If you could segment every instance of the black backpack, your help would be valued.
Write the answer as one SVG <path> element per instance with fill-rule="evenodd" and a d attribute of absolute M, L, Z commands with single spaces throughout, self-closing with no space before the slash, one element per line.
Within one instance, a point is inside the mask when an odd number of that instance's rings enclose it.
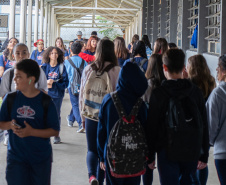
<path fill-rule="evenodd" d="M 173 161 L 180 162 L 187 162 L 194 161 L 198 160 L 201 154 L 202 143 L 203 133 L 203 124 L 200 112 L 196 104 L 193 99 L 186 95 L 181 95 L 177 97 L 172 97 L 169 99 L 169 103 L 165 121 L 167 134 L 167 155 L 168 159 Z"/>
<path fill-rule="evenodd" d="M 139 98 L 137 102 L 133 108 L 129 116 L 127 116 L 121 103 L 118 97 L 117 92 L 112 92 L 111 95 L 113 101 L 119 115 L 119 119 L 114 126 L 111 131 L 109 136 L 107 148 L 107 160 L 110 167 L 111 175 L 117 178 L 135 177 L 144 174 L 146 170 L 147 150 L 147 145 L 144 130 L 140 122 L 137 118 L 137 115 L 139 111 L 143 101 Z"/>
<path fill-rule="evenodd" d="M 81 80 L 82 72 L 84 68 L 84 61 L 82 58 L 82 62 L 79 68 L 77 68 L 71 59 L 70 57 L 68 60 L 72 67 L 75 69 L 74 72 L 72 81 L 70 83 L 71 91 L 73 95 L 79 95 L 80 89 Z"/>

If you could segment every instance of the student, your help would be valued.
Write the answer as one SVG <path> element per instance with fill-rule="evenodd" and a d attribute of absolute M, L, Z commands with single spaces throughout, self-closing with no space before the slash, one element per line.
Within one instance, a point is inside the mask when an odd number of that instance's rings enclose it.
<path fill-rule="evenodd" d="M 127 49 L 129 50 L 129 53 L 132 53 L 132 49 L 134 49 L 132 47 L 135 42 L 139 40 L 139 35 L 135 34 L 132 38 L 131 44 L 130 42 Z"/>
<path fill-rule="evenodd" d="M 50 142 L 50 137 L 58 135 L 59 131 L 59 122 L 58 122 L 56 109 L 50 97 L 35 87 L 35 85 L 38 81 L 40 74 L 40 70 L 38 64 L 34 61 L 30 59 L 26 59 L 17 63 L 15 67 L 15 75 L 14 79 L 17 91 L 13 94 L 7 94 L 3 101 L 0 112 L 0 129 L 8 130 L 9 134 L 9 142 L 7 156 L 6 179 L 8 185 L 31 185 L 29 184 L 38 185 L 49 185 L 51 178 L 52 154 L 52 148 Z M 48 101 L 48 105 L 42 106 L 44 101 Z"/>
<path fill-rule="evenodd" d="M 83 41 L 75 41 L 78 42 L 82 45 L 82 47 L 81 51 L 78 56 L 80 57 L 88 63 L 90 64 L 91 63 L 94 61 L 95 61 L 95 55 L 92 55 L 85 53 L 88 40 L 86 39 Z"/>
<path fill-rule="evenodd" d="M 66 87 L 67 89 L 68 83 L 69 83 L 66 69 L 63 63 L 64 61 L 63 51 L 56 47 L 48 47 L 43 54 L 43 64 L 41 68 L 42 68 L 45 73 L 47 80 L 48 90 L 48 94 L 52 99 L 56 107 L 59 121 L 60 125 L 61 123 L 61 115 L 60 117 L 62 103 L 65 92 Z M 57 144 L 61 143 L 61 139 L 59 135 L 54 137 L 54 138 L 53 144 Z"/>
<path fill-rule="evenodd" d="M 95 62 L 90 65 L 86 66 L 84 70 L 82 75 L 80 91 L 79 98 L 79 105 L 80 113 L 83 109 L 84 103 L 84 97 L 83 99 L 84 94 L 85 86 L 93 70 L 94 66 L 98 66 L 97 70 L 100 72 L 104 70 L 108 65 L 114 64 L 114 67 L 109 70 L 108 74 L 111 84 L 109 84 L 113 90 L 113 92 L 116 88 L 116 86 L 118 79 L 118 75 L 121 68 L 118 65 L 117 59 L 114 52 L 114 44 L 112 41 L 108 40 L 101 40 L 98 44 L 96 53 L 96 57 Z M 104 174 L 103 170 L 100 170 L 97 149 L 97 128 L 98 122 L 87 118 L 86 119 L 81 115 L 83 125 L 83 129 L 85 126 L 86 134 L 88 151 L 87 154 L 87 163 L 89 178 L 89 182 L 93 185 L 99 181 L 99 185 L 103 185 L 104 178 Z"/>
<path fill-rule="evenodd" d="M 82 32 L 80 31 L 78 31 L 77 34 L 77 39 L 74 39 L 74 42 L 78 41 L 82 41 L 83 40 L 82 36 Z"/>
<path fill-rule="evenodd" d="M 64 57 L 64 60 L 66 60 L 70 57 L 69 56 L 67 49 L 66 49 L 62 38 L 61 37 L 57 37 L 55 41 L 55 47 L 57 47 L 63 51 L 65 59 Z"/>
<path fill-rule="evenodd" d="M 32 52 L 31 59 L 36 61 L 40 67 L 42 64 L 42 55 L 44 51 L 44 41 L 42 39 L 38 39 L 40 40 L 36 40 L 38 41 L 34 43 L 34 47 L 37 47 L 37 49 Z"/>
<path fill-rule="evenodd" d="M 124 62 L 126 63 L 127 62 L 134 62 L 138 65 L 141 65 L 141 61 L 142 63 L 144 60 L 144 64 L 140 67 L 142 68 L 144 72 L 146 72 L 148 64 L 148 62 L 147 58 L 145 45 L 143 41 L 136 41 L 136 43 L 135 41 L 133 45 L 132 56 L 134 58 L 130 59 L 128 59 Z"/>
<path fill-rule="evenodd" d="M 219 86 L 214 89 L 210 95 L 208 100 L 206 104 L 207 112 L 208 123 L 209 127 L 209 131 L 210 145 L 214 147 L 214 159 L 217 172 L 219 180 L 221 185 L 226 185 L 226 178 L 225 174 L 226 162 L 226 137 L 225 133 L 226 129 L 226 120 L 225 116 L 226 110 L 226 61 L 226 55 L 223 55 L 219 57 L 219 59 L 218 66 L 216 70 L 217 70 L 217 79 L 219 82 Z"/>
<path fill-rule="evenodd" d="M 147 35 L 143 35 L 142 37 L 142 41 L 145 43 L 146 49 L 147 58 L 149 59 L 152 54 L 151 44 L 150 43 L 149 39 Z"/>
<path fill-rule="evenodd" d="M 3 55 L 0 56 L 0 78 L 1 78 L 5 70 L 6 71 L 8 69 L 13 67 L 15 63 L 14 59 L 12 55 L 13 54 L 13 50 L 14 46 L 18 43 L 18 40 L 16 38 L 12 37 L 13 38 L 10 38 L 6 49 L 3 51 Z"/>
<path fill-rule="evenodd" d="M 71 46 L 74 42 L 75 41 L 71 41 L 69 42 L 68 53 L 70 58 L 72 56 L 71 51 Z"/>
<path fill-rule="evenodd" d="M 213 76 L 211 76 L 211 72 L 210 72 L 209 68 L 205 59 L 202 55 L 198 54 L 199 55 L 195 55 L 188 58 L 187 66 L 186 67 L 188 75 L 188 78 L 197 86 L 198 86 L 202 93 L 206 103 L 207 99 L 208 101 L 209 96 L 212 91 L 216 86 L 215 80 Z M 206 185 L 208 177 L 208 165 L 207 167 L 201 170 L 197 170 L 196 174 L 192 174 L 193 182 L 193 184 L 202 185 Z"/>
<path fill-rule="evenodd" d="M 185 55 L 182 50 L 176 49 L 169 49 L 163 56 L 163 66 L 164 74 L 167 80 L 163 82 L 161 86 L 153 90 L 151 94 L 149 105 L 146 134 L 150 153 L 149 160 L 154 161 L 148 165 L 153 167 L 155 163 L 155 152 L 157 152 L 158 168 L 161 185 L 176 185 L 174 184 L 189 185 L 192 183 L 190 175 L 194 173 L 198 169 L 202 169 L 206 167 L 208 158 L 209 150 L 208 128 L 207 124 L 205 102 L 201 90 L 186 79 L 182 79 L 182 72 L 185 66 L 184 65 Z M 177 126 L 173 132 L 170 120 L 167 115 L 172 115 L 172 113 L 168 111 L 169 102 L 176 102 L 175 98 L 182 98 L 181 102 L 187 101 L 186 106 L 182 104 L 183 109 L 188 108 L 184 111 L 178 109 L 177 113 L 184 112 L 184 117 L 188 118 L 185 121 L 194 125 L 196 129 L 192 131 L 192 135 L 190 134 L 193 127 L 186 127 L 187 131 L 182 132 L 188 134 L 185 139 L 180 128 L 178 132 L 176 132 Z M 186 147 L 180 145 L 180 148 L 176 149 L 175 141 L 169 138 L 176 137 L 175 132 L 182 136 L 179 139 L 177 136 L 177 141 L 180 140 L 179 144 L 186 143 Z M 194 113 L 191 112 L 196 109 L 199 109 Z M 198 134 L 195 138 L 194 132 Z M 199 121 L 194 121 L 198 119 L 202 119 Z M 190 115 L 192 115 L 192 119 L 190 119 Z M 180 122 L 181 125 L 184 122 Z M 193 157 L 192 155 L 196 153 Z"/>
<path fill-rule="evenodd" d="M 91 36 L 88 41 L 87 43 L 86 50 L 83 52 L 90 55 L 94 55 L 96 50 L 98 38 L 94 36 Z"/>
<path fill-rule="evenodd" d="M 168 43 L 168 49 L 178 49 L 177 45 L 174 43 Z"/>
<path fill-rule="evenodd" d="M 126 50 L 125 40 L 121 37 L 116 37 L 116 39 L 114 41 L 114 48 L 116 56 L 118 60 L 119 66 L 122 67 L 125 61 L 125 60 L 129 59 L 130 55 L 127 49 Z"/>
<path fill-rule="evenodd" d="M 82 68 L 84 69 L 87 64 L 83 59 L 77 55 L 81 52 L 82 46 L 79 42 L 74 42 L 71 47 L 72 57 L 68 60 L 65 61 L 65 65 L 68 76 L 69 81 L 71 82 L 73 81 L 73 77 L 76 69 L 70 64 L 69 60 L 71 59 L 71 62 L 79 69 L 82 64 L 83 66 Z M 68 89 L 70 97 L 71 104 L 72 106 L 72 110 L 71 114 L 67 117 L 68 125 L 68 126 L 73 127 L 73 122 L 76 120 L 79 126 L 79 129 L 76 131 L 79 133 L 85 132 L 83 127 L 82 122 L 80 115 L 79 106 L 79 95 L 76 95 L 72 94 L 71 89 L 71 83 L 68 84 Z M 83 70 L 81 71 L 81 75 Z M 81 62 L 83 61 L 83 63 Z"/>
<path fill-rule="evenodd" d="M 155 41 L 154 45 L 154 49 L 153 54 L 162 54 L 163 55 L 168 49 L 168 44 L 165 38 L 159 38 Z"/>

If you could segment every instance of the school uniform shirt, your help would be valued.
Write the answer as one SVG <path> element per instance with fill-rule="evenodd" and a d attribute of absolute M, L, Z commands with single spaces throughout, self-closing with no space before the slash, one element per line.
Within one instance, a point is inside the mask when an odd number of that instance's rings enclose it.
<path fill-rule="evenodd" d="M 85 50 L 84 53 L 94 56 L 92 55 L 95 55 L 95 51 L 93 52 L 92 52 L 89 50 Z"/>
<path fill-rule="evenodd" d="M 69 81 L 68 82 L 68 77 L 65 66 L 63 66 L 63 72 L 61 76 L 59 68 L 60 64 L 58 64 L 54 67 L 50 67 L 52 66 L 48 63 L 46 64 L 47 63 L 43 64 L 41 68 L 42 68 L 45 73 L 47 80 L 51 79 L 55 80 L 54 81 L 52 85 L 52 86 L 53 87 L 48 89 L 48 94 L 53 98 L 62 98 L 64 95 L 65 89 L 67 88 Z"/>
<path fill-rule="evenodd" d="M 60 130 L 58 118 L 55 106 L 51 99 L 49 104 L 47 116 L 46 123 L 44 123 L 44 112 L 43 108 L 42 101 L 43 92 L 40 91 L 38 95 L 33 98 L 29 98 L 25 96 L 19 91 L 17 91 L 17 94 L 13 104 L 11 113 L 8 113 L 7 104 L 7 94 L 5 97 L 2 104 L 0 111 L 0 121 L 10 121 L 15 118 L 16 123 L 23 128 L 25 127 L 24 122 L 25 121 L 32 127 L 36 129 L 40 129 L 51 128 L 58 131 Z M 50 141 L 50 138 L 44 138 L 29 136 L 30 137 L 21 138 L 14 134 L 12 130 L 8 130 L 9 136 L 9 140 L 7 156 L 8 159 L 15 160 L 19 162 L 23 162 L 31 164 L 41 163 L 42 162 L 51 159 L 52 155 L 52 149 Z"/>
<path fill-rule="evenodd" d="M 14 81 L 13 79 L 11 83 L 11 85 L 9 81 L 10 81 L 10 69 L 6 70 L 8 71 L 5 71 L 3 75 L 1 80 L 0 97 L 4 96 L 5 95 L 10 92 L 11 92 L 15 92 L 16 90 Z M 35 85 L 35 87 L 39 89 L 39 90 L 43 90 L 47 92 L 48 91 L 47 84 L 46 76 L 43 70 L 40 67 L 40 76 L 38 81 Z M 10 85 L 11 87 L 11 91 L 10 90 Z M 13 76 L 13 78 L 14 79 L 15 76 Z"/>
<path fill-rule="evenodd" d="M 144 58 L 142 57 L 135 57 L 134 60 L 135 63 L 139 65 L 140 63 Z M 142 67 L 144 70 L 146 72 L 148 64 L 148 59 L 143 65 Z M 130 62 L 131 62 L 131 59 L 127 59 L 124 63 L 125 66 L 125 63 Z"/>
<path fill-rule="evenodd" d="M 120 58 L 118 58 L 118 63 L 120 67 L 122 67 L 125 61 L 130 58 L 130 54 L 128 52 L 127 57 L 126 59 Z"/>
<path fill-rule="evenodd" d="M 30 59 L 34 60 L 39 64 L 37 65 L 42 65 L 42 57 L 43 59 L 42 55 L 44 51 L 43 49 L 40 53 L 38 50 L 35 50 L 32 52 L 31 58 L 30 56 Z M 35 52 L 37 51 L 37 54 L 35 58 Z"/>
<path fill-rule="evenodd" d="M 73 77 L 75 70 L 73 66 L 72 66 L 68 60 L 66 60 L 64 65 L 65 65 L 68 76 L 69 82 L 72 82 L 73 81 Z M 79 68 L 82 62 L 82 58 L 78 56 L 72 56 L 71 59 L 77 68 Z M 88 65 L 86 61 L 84 61 L 84 67 L 83 69 Z M 67 88 L 70 88 L 70 83 L 69 83 Z"/>
<path fill-rule="evenodd" d="M 95 56 L 94 55 L 90 55 L 82 52 L 80 52 L 78 56 L 80 57 L 88 63 L 90 63 L 94 61 L 95 60 Z"/>
<path fill-rule="evenodd" d="M 66 51 L 62 51 L 64 52 L 64 56 L 67 57 L 69 57 L 69 54 L 67 50 L 64 50 Z"/>
<path fill-rule="evenodd" d="M 17 61 L 12 61 L 8 60 L 5 56 L 4 58 L 2 54 L 0 57 L 0 66 L 5 68 L 4 69 L 6 72 L 6 70 L 11 68 L 14 67 L 14 66 L 16 62 Z"/>

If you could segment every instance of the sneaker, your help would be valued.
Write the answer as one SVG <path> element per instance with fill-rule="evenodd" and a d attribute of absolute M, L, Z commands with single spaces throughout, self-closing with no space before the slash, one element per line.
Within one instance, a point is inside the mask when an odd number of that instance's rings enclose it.
<path fill-rule="evenodd" d="M 86 130 L 82 127 L 80 127 L 77 131 L 77 133 L 82 133 Z"/>
<path fill-rule="evenodd" d="M 69 117 L 67 115 L 66 119 L 69 127 L 73 127 L 73 122 L 69 120 Z"/>
<path fill-rule="evenodd" d="M 89 181 L 90 185 L 99 185 L 99 183 L 95 176 L 91 176 L 89 179 Z"/>
<path fill-rule="evenodd" d="M 61 138 L 59 137 L 54 137 L 53 145 L 54 144 L 60 144 L 61 142 Z"/>
<path fill-rule="evenodd" d="M 6 147 L 8 145 L 8 141 L 9 137 L 8 135 L 9 134 L 5 135 L 4 143 L 3 143 Z"/>

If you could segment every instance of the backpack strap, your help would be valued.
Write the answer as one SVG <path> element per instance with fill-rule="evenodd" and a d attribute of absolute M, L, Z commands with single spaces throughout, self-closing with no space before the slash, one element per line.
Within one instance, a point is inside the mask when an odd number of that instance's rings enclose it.
<path fill-rule="evenodd" d="M 47 128 L 47 123 L 48 109 L 51 99 L 52 98 L 48 95 L 44 93 L 43 92 L 42 101 L 43 111 L 44 111 L 43 115 L 44 127 Z"/>
<path fill-rule="evenodd" d="M 133 107 L 133 108 L 129 116 L 130 116 L 133 117 L 131 116 L 137 117 L 138 114 L 141 106 L 143 102 L 144 101 L 140 98 L 139 98 L 136 103 Z"/>
<path fill-rule="evenodd" d="M 139 64 L 140 67 L 144 67 L 142 66 L 148 61 L 145 57 Z"/>
<path fill-rule="evenodd" d="M 116 109 L 120 118 L 126 117 L 127 116 L 125 111 L 118 96 L 117 91 L 113 92 L 110 93 L 110 94 L 113 101 Z"/>
<path fill-rule="evenodd" d="M 16 92 L 9 93 L 7 96 L 7 100 L 6 98 L 7 103 L 7 107 L 8 115 L 10 116 L 10 120 L 11 118 L 10 114 L 11 116 L 11 113 L 13 104 L 17 94 L 17 90 Z"/>
<path fill-rule="evenodd" d="M 5 57 L 4 53 L 3 55 L 4 67 L 4 69 L 8 61 L 7 57 Z"/>
<path fill-rule="evenodd" d="M 14 68 L 11 68 L 10 70 L 9 83 L 9 92 L 11 92 L 11 87 L 13 79 L 14 73 Z"/>
<path fill-rule="evenodd" d="M 73 62 L 71 58 L 68 59 L 68 60 L 72 67 L 76 69 L 78 69 Z"/>
<path fill-rule="evenodd" d="M 82 59 L 82 62 L 79 68 L 80 71 L 82 72 L 84 68 L 85 61 Z"/>
<path fill-rule="evenodd" d="M 35 52 L 35 61 L 37 56 L 38 50 L 38 49 L 36 49 Z"/>

